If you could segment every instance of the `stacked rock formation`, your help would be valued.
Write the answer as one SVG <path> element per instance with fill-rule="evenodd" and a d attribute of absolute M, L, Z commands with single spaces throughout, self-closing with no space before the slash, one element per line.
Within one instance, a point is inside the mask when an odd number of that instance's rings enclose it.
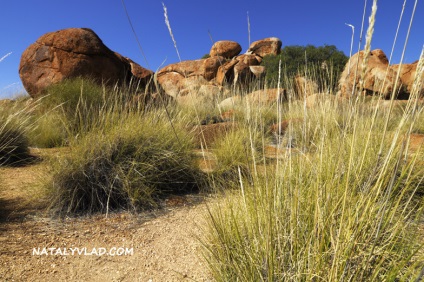
<path fill-rule="evenodd" d="M 253 42 L 245 54 L 240 55 L 242 48 L 237 42 L 231 41 L 218 41 L 212 47 L 209 54 L 209 58 L 190 61 L 185 61 L 178 63 L 169 65 L 158 71 L 157 76 L 157 80 L 165 93 L 175 98 L 178 102 L 183 103 L 191 101 L 195 98 L 206 99 L 213 99 L 223 91 L 223 87 L 227 84 L 246 84 L 254 78 L 262 77 L 265 72 L 265 68 L 260 65 L 263 57 L 267 55 L 275 55 L 279 54 L 282 44 L 281 40 L 277 38 L 269 38 Z"/>

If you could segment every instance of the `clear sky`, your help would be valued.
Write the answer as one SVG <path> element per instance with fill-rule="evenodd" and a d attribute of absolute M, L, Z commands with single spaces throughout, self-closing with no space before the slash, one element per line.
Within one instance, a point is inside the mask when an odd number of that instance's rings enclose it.
<path fill-rule="evenodd" d="M 166 5 L 170 22 L 182 60 L 198 59 L 210 51 L 213 41 L 232 40 L 241 44 L 245 53 L 249 45 L 248 18 L 250 23 L 250 42 L 269 37 L 277 37 L 282 40 L 283 46 L 312 44 L 316 46 L 334 45 L 349 56 L 352 29 L 344 23 L 355 25 L 355 34 L 354 53 L 358 50 L 359 36 L 365 0 L 216 0 L 212 1 L 194 0 L 125 0 L 127 9 L 147 60 L 143 56 L 134 37 L 121 0 L 40 0 L 14 0 L 1 2 L 0 31 L 0 99 L 9 96 L 23 90 L 19 77 L 18 68 L 22 52 L 45 33 L 72 27 L 85 27 L 93 29 L 110 49 L 130 58 L 143 66 L 155 71 L 162 66 L 177 62 L 178 58 L 166 25 L 162 3 Z M 379 0 L 372 49 L 382 49 L 389 57 L 391 50 L 404 0 Z M 420 0 L 417 7 L 405 58 L 406 64 L 418 60 L 424 43 L 424 3 Z M 401 28 L 392 63 L 399 62 L 415 0 L 407 0 Z M 372 4 L 372 0 L 367 0 L 366 27 Z"/>

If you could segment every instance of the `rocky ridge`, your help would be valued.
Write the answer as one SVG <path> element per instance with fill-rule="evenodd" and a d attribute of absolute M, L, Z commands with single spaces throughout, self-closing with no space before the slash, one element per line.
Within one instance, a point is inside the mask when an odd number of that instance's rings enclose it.
<path fill-rule="evenodd" d="M 242 48 L 239 43 L 227 40 L 215 42 L 211 48 L 208 57 L 203 59 L 183 61 L 165 66 L 156 73 L 141 66 L 132 60 L 109 49 L 102 41 L 95 32 L 87 28 L 70 28 L 44 34 L 23 52 L 19 68 L 19 73 L 24 86 L 30 96 L 37 98 L 43 95 L 49 85 L 68 79 L 78 77 L 88 77 L 98 82 L 112 85 L 128 83 L 133 80 L 137 80 L 142 88 L 148 88 L 149 92 L 171 97 L 181 104 L 210 101 L 219 102 L 229 96 L 229 86 L 247 86 L 252 80 L 264 78 L 266 68 L 260 64 L 266 55 L 279 55 L 283 41 L 275 37 L 267 38 L 253 42 L 244 54 L 241 54 Z M 370 52 L 365 60 L 364 50 L 354 54 L 347 63 L 340 77 L 338 94 L 346 99 L 359 92 L 367 95 L 379 95 L 384 99 L 390 98 L 391 93 L 395 93 L 397 99 L 408 99 L 412 90 L 418 63 L 391 66 L 383 50 L 377 49 Z M 307 78 L 298 76 L 293 79 L 294 96 L 300 98 L 319 93 L 318 85 Z M 423 76 L 418 91 L 419 95 L 424 95 Z"/>

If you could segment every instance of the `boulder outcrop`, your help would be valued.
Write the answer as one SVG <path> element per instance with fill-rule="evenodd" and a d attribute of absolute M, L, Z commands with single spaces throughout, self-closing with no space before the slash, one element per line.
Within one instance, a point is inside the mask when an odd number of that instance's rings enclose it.
<path fill-rule="evenodd" d="M 261 66 L 260 65 L 264 56 L 271 55 L 277 55 L 281 52 L 282 41 L 277 38 L 273 37 L 271 38 L 267 38 L 253 42 L 250 46 L 246 53 L 236 57 L 232 60 L 220 68 L 218 72 L 217 82 L 222 85 L 226 82 L 232 84 L 245 84 L 252 80 L 252 79 L 264 77 L 266 71 L 265 67 Z"/>
<path fill-rule="evenodd" d="M 238 83 L 243 85 L 248 84 L 250 80 L 251 81 L 254 76 L 254 75 L 250 69 L 251 66 L 257 66 L 261 63 L 261 58 L 253 54 L 244 54 L 235 58 L 236 63 L 233 68 L 233 83 Z"/>
<path fill-rule="evenodd" d="M 314 81 L 306 77 L 298 75 L 294 77 L 293 82 L 293 87 L 296 97 L 302 99 L 311 95 L 315 94 L 319 92 L 319 88 L 317 83 Z"/>
<path fill-rule="evenodd" d="M 242 48 L 239 43 L 232 41 L 217 41 L 211 48 L 209 58 L 179 62 L 164 67 L 155 74 L 151 71 L 144 68 L 129 58 L 123 56 L 109 49 L 93 30 L 86 28 L 70 28 L 44 34 L 26 49 L 22 54 L 19 69 L 19 73 L 23 84 L 29 95 L 35 98 L 40 97 L 50 85 L 69 79 L 80 77 L 92 79 L 97 82 L 112 85 L 129 82 L 136 79 L 141 87 L 150 85 L 155 78 L 155 84 L 166 94 L 174 98 L 177 102 L 186 103 L 194 99 L 207 99 L 214 100 L 218 96 L 223 93 L 226 85 L 235 85 L 244 86 L 249 84 L 252 80 L 264 78 L 266 71 L 265 67 L 260 65 L 264 56 L 279 54 L 282 44 L 280 39 L 273 37 L 253 42 L 245 54 L 241 54 Z"/>
<path fill-rule="evenodd" d="M 390 97 L 393 92 L 400 94 L 399 89 L 400 91 L 401 82 L 397 79 L 396 72 L 389 66 L 389 62 L 386 56 L 382 50 L 377 49 L 372 51 L 371 51 L 365 66 L 365 70 L 363 69 L 364 51 L 360 51 L 352 56 L 347 63 L 341 75 L 339 82 L 339 95 L 348 98 L 359 93 L 370 95 L 379 95 L 386 99 Z M 363 75 L 365 71 L 363 83 L 361 83 L 361 78 Z"/>
<path fill-rule="evenodd" d="M 240 104 L 243 100 L 247 103 L 257 105 L 257 106 L 268 105 L 278 102 L 278 101 L 283 102 L 287 100 L 287 93 L 285 89 L 266 89 L 262 90 L 258 90 L 242 96 L 241 95 L 230 97 L 220 102 L 219 106 L 223 109 L 229 109 L 233 108 L 236 104 Z"/>
<path fill-rule="evenodd" d="M 177 102 L 184 103 L 193 98 L 192 96 L 199 96 L 198 95 L 213 99 L 213 96 L 219 95 L 221 87 L 218 86 L 215 82 L 219 67 L 228 60 L 220 56 L 210 57 L 211 58 L 189 61 L 185 61 L 169 65 L 158 71 L 157 76 L 157 81 L 166 94 L 175 98 Z M 211 90 L 212 87 L 214 89 L 209 93 L 206 91 L 198 91 L 201 89 L 207 89 Z"/>
<path fill-rule="evenodd" d="M 421 78 L 417 78 L 418 82 L 417 86 L 420 87 L 415 90 L 413 90 L 413 86 L 417 71 L 418 61 L 415 62 L 411 64 L 393 65 L 390 67 L 396 72 L 396 74 L 400 67 L 400 79 L 404 88 L 404 90 L 407 94 L 408 96 L 413 92 L 411 91 L 416 91 L 415 95 L 419 95 L 417 96 L 420 97 L 424 96 L 424 72 L 422 73 Z"/>
<path fill-rule="evenodd" d="M 277 38 L 267 38 L 252 43 L 247 52 L 240 55 L 241 47 L 237 42 L 231 41 L 219 41 L 214 44 L 211 49 L 209 58 L 190 61 L 185 61 L 167 66 L 158 71 L 157 76 L 157 81 L 166 94 L 176 98 L 177 102 L 185 103 L 190 100 L 200 96 L 213 99 L 221 93 L 224 85 L 246 85 L 254 79 L 259 79 L 264 77 L 266 70 L 264 66 L 260 66 L 263 56 L 279 54 L 282 44 L 281 40 Z M 200 89 L 212 89 L 211 95 L 205 95 Z"/>
<path fill-rule="evenodd" d="M 39 97 L 49 85 L 71 78 L 82 77 L 90 78 L 100 83 L 107 83 L 111 85 L 118 83 L 126 83 L 132 78 L 140 79 L 145 85 L 153 75 L 153 73 L 121 55 L 110 50 L 92 30 L 87 28 L 70 28 L 45 34 L 38 39 L 25 50 L 22 55 L 19 68 L 20 77 L 25 88 L 30 96 L 35 97 Z"/>

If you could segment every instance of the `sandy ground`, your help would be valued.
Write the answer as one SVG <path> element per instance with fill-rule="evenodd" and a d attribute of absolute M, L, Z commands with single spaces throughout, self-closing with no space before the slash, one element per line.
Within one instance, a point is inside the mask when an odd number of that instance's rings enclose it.
<path fill-rule="evenodd" d="M 32 199 L 37 193 L 37 184 L 46 169 L 45 161 L 30 166 L 17 168 L 0 168 L 0 253 L 0 281 L 213 281 L 202 256 L 199 238 L 207 210 L 205 197 L 200 195 L 176 196 L 165 202 L 163 210 L 140 214 L 120 213 L 107 216 L 102 215 L 80 218 L 52 219 L 40 213 L 42 204 Z M 40 150 L 41 155 L 53 153 Z"/>

